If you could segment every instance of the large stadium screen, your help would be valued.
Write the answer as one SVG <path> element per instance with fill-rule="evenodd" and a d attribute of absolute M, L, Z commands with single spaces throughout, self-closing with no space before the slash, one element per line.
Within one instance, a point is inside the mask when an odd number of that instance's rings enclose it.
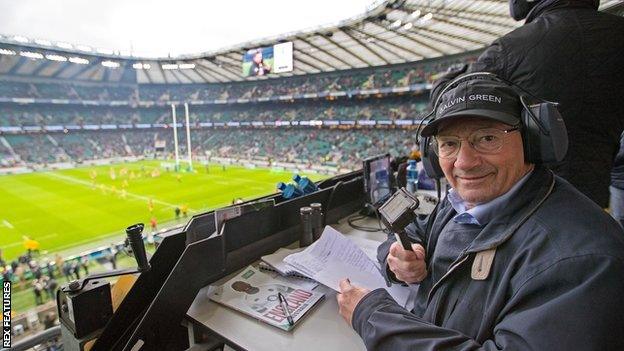
<path fill-rule="evenodd" d="M 253 48 L 244 53 L 243 58 L 242 70 L 243 76 L 263 76 L 272 73 L 279 73 L 293 71 L 293 42 L 287 42 L 268 47 Z"/>

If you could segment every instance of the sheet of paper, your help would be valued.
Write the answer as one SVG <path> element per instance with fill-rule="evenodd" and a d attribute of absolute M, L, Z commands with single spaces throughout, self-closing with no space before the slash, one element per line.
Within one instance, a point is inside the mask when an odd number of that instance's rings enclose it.
<path fill-rule="evenodd" d="M 379 266 L 379 263 L 377 261 L 377 250 L 381 242 L 373 240 L 355 236 L 349 236 L 349 240 L 353 241 L 359 248 L 363 250 L 366 255 L 375 263 L 375 265 Z M 386 234 L 383 234 L 385 239 Z"/>
<path fill-rule="evenodd" d="M 352 284 L 369 289 L 385 288 L 400 305 L 404 306 L 409 294 L 409 289 L 395 285 L 387 287 L 385 281 L 376 263 L 370 258 L 354 243 L 346 237 L 331 227 L 326 226 L 320 239 L 301 252 L 287 256 L 284 260 L 315 280 L 339 292 L 339 283 L 342 279 L 349 278 Z"/>

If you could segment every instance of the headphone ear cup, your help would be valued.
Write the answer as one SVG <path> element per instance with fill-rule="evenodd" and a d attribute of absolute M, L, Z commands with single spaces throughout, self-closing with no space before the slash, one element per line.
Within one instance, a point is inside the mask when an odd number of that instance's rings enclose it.
<path fill-rule="evenodd" d="M 523 109 L 521 114 L 522 124 L 521 136 L 522 136 L 524 156 L 525 162 L 532 163 L 536 163 L 536 159 L 535 155 L 536 151 L 534 147 L 536 143 L 535 139 L 536 127 L 535 123 L 530 114 L 526 109 Z"/>
<path fill-rule="evenodd" d="M 537 164 L 559 162 L 563 160 L 567 152 L 568 144 L 568 138 L 565 124 L 555 104 L 546 102 L 530 106 L 531 111 L 523 109 L 522 116 L 523 129 L 522 133 L 524 148 L 525 161 L 531 163 Z M 531 113 L 537 120 L 532 117 Z"/>
<path fill-rule="evenodd" d="M 431 140 L 430 137 L 420 137 L 419 140 L 421 147 L 421 160 L 423 163 L 423 167 L 428 177 L 434 179 L 439 179 L 445 176 L 440 166 L 438 157 L 435 153 L 431 148 L 430 144 Z"/>

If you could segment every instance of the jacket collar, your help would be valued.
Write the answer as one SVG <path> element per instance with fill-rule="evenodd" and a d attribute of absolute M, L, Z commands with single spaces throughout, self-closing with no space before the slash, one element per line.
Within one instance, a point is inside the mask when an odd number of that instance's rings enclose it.
<path fill-rule="evenodd" d="M 526 18 L 525 24 L 532 22 L 536 18 L 547 11 L 560 8 L 590 8 L 596 10 L 598 9 L 600 1 L 598 0 L 542 0 L 531 9 Z"/>
<path fill-rule="evenodd" d="M 511 201 L 496 215 L 492 219 L 482 230 L 468 248 L 466 252 L 477 252 L 493 248 L 498 246 L 510 238 L 514 233 L 537 209 L 541 204 L 550 194 L 554 186 L 554 174 L 543 166 L 536 166 L 534 171 L 519 190 Z"/>

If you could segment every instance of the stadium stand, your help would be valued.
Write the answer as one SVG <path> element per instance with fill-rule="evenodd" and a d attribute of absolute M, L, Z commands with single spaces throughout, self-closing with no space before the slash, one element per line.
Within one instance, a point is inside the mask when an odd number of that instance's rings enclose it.
<path fill-rule="evenodd" d="M 264 129 L 255 133 L 248 129 L 234 130 L 202 129 L 202 123 L 262 122 L 273 123 L 277 121 L 350 121 L 352 126 L 358 121 L 418 120 L 427 107 L 426 84 L 448 65 L 473 60 L 477 53 L 472 53 L 417 63 L 325 73 L 260 81 L 219 84 L 158 84 L 114 85 L 99 83 L 67 82 L 15 81 L 4 75 L 0 91 L 0 127 L 5 127 L 0 164 L 4 167 L 61 162 L 80 162 L 93 159 L 129 156 L 154 156 L 154 139 L 171 140 L 171 132 L 163 129 L 171 126 L 170 101 L 190 101 L 191 107 L 190 120 L 194 128 L 192 136 L 197 153 L 239 158 L 264 157 L 287 161 L 299 160 L 324 164 L 342 164 L 350 168 L 359 166 L 357 159 L 382 151 L 382 147 L 393 145 L 393 154 L 407 154 L 409 149 L 401 146 L 401 139 L 390 141 L 399 135 L 406 135 L 406 131 L 369 130 L 344 128 L 331 130 L 293 130 L 287 134 L 275 129 Z M 380 89 L 404 88 L 423 83 L 423 88 L 412 92 L 401 90 L 381 93 Z M 119 129 L 126 125 L 126 131 L 88 131 L 110 128 Z M 137 130 L 138 125 L 148 126 L 149 131 Z M 165 154 L 172 151 L 170 141 Z M 344 92 L 332 96 L 331 92 Z M 183 135 L 180 144 L 184 148 Z M 18 135 L 11 133 L 12 128 Z"/>

